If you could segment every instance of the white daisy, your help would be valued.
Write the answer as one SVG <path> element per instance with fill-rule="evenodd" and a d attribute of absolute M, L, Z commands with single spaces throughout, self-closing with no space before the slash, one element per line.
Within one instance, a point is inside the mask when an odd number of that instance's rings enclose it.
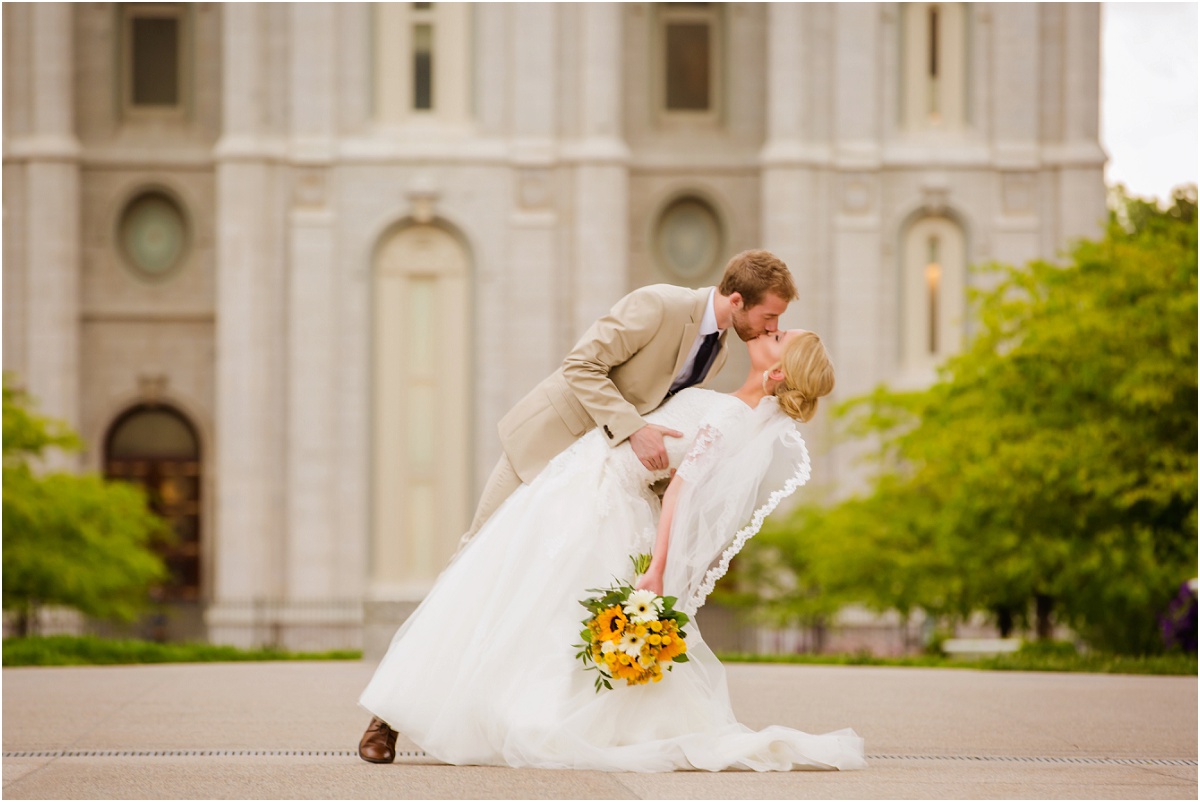
<path fill-rule="evenodd" d="M 602 654 L 607 654 L 618 650 L 618 645 L 611 640 L 609 641 L 604 641 L 601 646 Z"/>
<path fill-rule="evenodd" d="M 624 607 L 624 611 L 634 623 L 644 623 L 657 619 L 663 608 L 663 600 L 650 590 L 638 590 L 630 594 Z"/>
<path fill-rule="evenodd" d="M 641 649 L 645 642 L 645 638 L 631 632 L 623 636 L 620 645 L 620 649 L 631 658 L 640 658 Z"/>

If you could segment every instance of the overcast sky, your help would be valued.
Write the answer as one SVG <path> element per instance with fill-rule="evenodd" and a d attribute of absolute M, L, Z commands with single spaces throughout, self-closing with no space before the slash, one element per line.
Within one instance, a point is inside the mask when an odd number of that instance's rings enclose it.
<path fill-rule="evenodd" d="M 1135 194 L 1166 199 L 1176 185 L 1197 182 L 1198 141 L 1197 118 L 1197 2 L 1178 3 L 1102 3 L 1101 140 L 1110 157 L 1105 177 L 1108 184 L 1123 183 Z"/>

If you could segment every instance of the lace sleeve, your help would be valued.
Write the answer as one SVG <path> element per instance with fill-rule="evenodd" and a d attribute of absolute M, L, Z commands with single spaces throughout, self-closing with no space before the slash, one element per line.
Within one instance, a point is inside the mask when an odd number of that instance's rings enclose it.
<path fill-rule="evenodd" d="M 692 482 L 704 473 L 712 462 L 717 459 L 717 448 L 722 436 L 720 430 L 710 423 L 705 423 L 699 430 L 689 450 L 684 457 L 676 473 L 683 481 Z"/>
<path fill-rule="evenodd" d="M 670 533 L 671 544 L 664 575 L 664 592 L 679 598 L 684 611 L 690 613 L 701 607 L 717 581 L 727 572 L 732 559 L 761 528 L 766 517 L 809 478 L 809 458 L 803 441 L 791 420 L 766 400 L 751 415 L 711 421 L 702 427 L 676 475 L 684 480 L 678 496 Z"/>
<path fill-rule="evenodd" d="M 782 487 L 771 492 L 766 501 L 754 511 L 751 521 L 736 533 L 732 542 L 722 553 L 720 557 L 705 574 L 699 586 L 685 604 L 685 608 L 694 611 L 703 606 L 707 597 L 713 590 L 717 581 L 725 575 L 733 558 L 740 552 L 748 540 L 760 531 L 767 516 L 771 514 L 783 500 L 791 495 L 810 479 L 810 468 L 802 439 L 796 433 L 794 438 L 788 438 L 792 445 L 798 444 L 803 451 L 805 459 L 796 465 L 795 473 L 787 479 Z"/>

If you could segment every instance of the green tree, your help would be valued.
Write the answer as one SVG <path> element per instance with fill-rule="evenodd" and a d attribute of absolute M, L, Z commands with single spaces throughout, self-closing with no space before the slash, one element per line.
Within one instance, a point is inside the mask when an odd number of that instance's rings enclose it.
<path fill-rule="evenodd" d="M 880 388 L 839 408 L 849 434 L 879 443 L 868 493 L 828 507 L 804 507 L 753 549 L 744 564 L 757 582 L 769 575 L 773 551 L 804 551 L 803 580 L 790 583 L 903 613 L 916 607 L 951 618 L 987 609 L 1004 628 L 1035 619 L 1039 634 L 1047 637 L 1052 616 L 1068 623 L 1095 648 L 1139 654 L 1161 648 L 1156 621 L 1182 581 L 1194 576 L 1197 553 L 1197 238 L 1195 186 L 1178 190 L 1166 211 L 1117 191 L 1105 237 L 1076 244 L 1065 267 L 1038 260 L 1022 268 L 992 264 L 982 269 L 986 288 L 971 297 L 977 332 L 959 355 L 945 362 L 933 387 L 905 394 Z"/>
<path fill-rule="evenodd" d="M 72 607 L 91 617 L 129 622 L 148 606 L 150 587 L 168 576 L 164 564 L 152 547 L 169 533 L 164 521 L 149 510 L 143 490 L 131 484 L 105 481 L 100 476 L 37 472 L 34 467 L 47 448 L 77 449 L 81 441 L 65 424 L 36 414 L 26 394 L 10 386 L 10 377 L 5 374 L 3 390 L 3 608 L 17 614 L 19 634 L 29 634 L 40 606 L 48 604 Z"/>

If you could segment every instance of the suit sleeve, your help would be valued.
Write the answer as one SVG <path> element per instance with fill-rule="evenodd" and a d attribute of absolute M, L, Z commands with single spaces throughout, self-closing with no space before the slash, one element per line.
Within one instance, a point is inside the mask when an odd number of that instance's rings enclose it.
<path fill-rule="evenodd" d="M 634 406 L 624 398 L 609 376 L 610 369 L 624 363 L 652 340 L 664 322 L 663 300 L 653 292 L 635 291 L 619 301 L 610 312 L 592 325 L 563 361 L 563 373 L 569 386 L 601 430 L 605 432 L 610 447 L 623 442 L 646 423 Z"/>

